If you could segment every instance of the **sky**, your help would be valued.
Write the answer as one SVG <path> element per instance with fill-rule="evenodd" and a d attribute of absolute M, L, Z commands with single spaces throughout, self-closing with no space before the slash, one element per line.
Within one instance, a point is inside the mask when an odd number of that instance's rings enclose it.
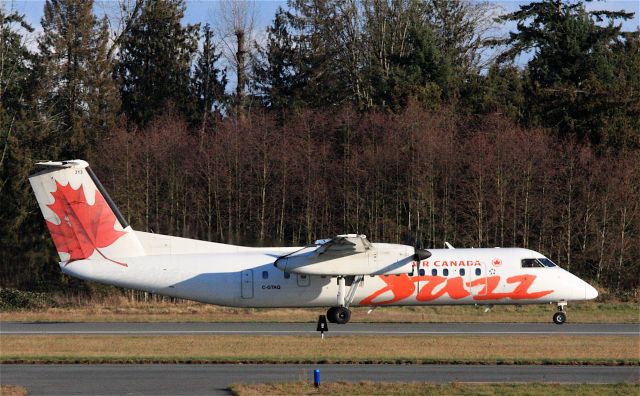
<path fill-rule="evenodd" d="M 31 37 L 26 40 L 28 46 L 35 49 L 35 37 L 42 31 L 40 23 L 43 13 L 45 0 L 0 0 L 5 11 L 15 10 L 25 15 L 26 19 L 35 30 Z M 219 25 L 217 17 L 220 13 L 221 0 L 187 0 L 186 14 L 183 20 L 184 24 L 209 23 L 213 26 Z M 286 0 L 249 0 L 254 6 L 254 29 L 253 38 L 261 44 L 264 40 L 266 27 L 271 24 L 278 7 L 287 8 Z M 609 1 L 595 1 L 586 3 L 589 10 L 605 9 L 612 10 L 623 10 L 636 13 L 634 18 L 623 23 L 623 31 L 636 31 L 640 26 L 640 0 L 611 0 Z M 117 15 L 118 11 L 118 1 L 100 0 L 95 0 L 94 5 L 95 13 L 100 16 L 104 14 Z M 530 1 L 516 0 L 496 0 L 488 2 L 498 6 L 501 12 L 507 13 L 517 10 L 519 5 L 530 3 Z M 514 23 L 497 26 L 493 34 L 499 36 L 504 36 L 511 30 L 515 29 Z M 525 54 L 516 63 L 524 65 L 530 56 Z M 235 79 L 232 73 L 230 82 L 230 90 L 235 84 Z"/>
<path fill-rule="evenodd" d="M 216 14 L 220 6 L 220 0 L 187 0 L 187 8 L 184 23 L 214 23 Z M 619 10 L 623 9 L 629 12 L 636 12 L 635 19 L 626 22 L 623 26 L 625 30 L 636 30 L 640 24 L 640 0 L 613 0 L 611 1 L 595 1 L 587 4 L 588 9 L 602 9 Z M 286 8 L 286 0 L 254 0 L 255 8 L 255 26 L 257 31 L 263 31 L 272 21 L 278 7 Z M 44 0 L 3 0 L 5 8 L 14 9 L 25 15 L 32 26 L 37 27 L 43 14 Z M 514 0 L 498 0 L 490 2 L 501 7 L 507 12 L 516 10 L 520 4 L 526 4 L 530 1 Z M 118 1 L 95 0 L 96 13 L 100 14 L 102 10 L 113 10 Z"/>

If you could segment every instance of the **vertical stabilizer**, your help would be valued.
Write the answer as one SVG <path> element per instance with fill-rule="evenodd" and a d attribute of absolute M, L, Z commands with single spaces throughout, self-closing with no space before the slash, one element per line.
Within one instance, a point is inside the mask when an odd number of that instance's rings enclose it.
<path fill-rule="evenodd" d="M 66 264 L 72 261 L 83 259 L 98 258 L 106 259 L 122 266 L 128 266 L 122 258 L 145 255 L 144 250 L 137 237 L 94 174 L 87 162 L 80 160 L 57 162 L 44 162 L 37 164 L 45 169 L 28 177 L 33 189 L 51 235 L 62 262 Z"/>

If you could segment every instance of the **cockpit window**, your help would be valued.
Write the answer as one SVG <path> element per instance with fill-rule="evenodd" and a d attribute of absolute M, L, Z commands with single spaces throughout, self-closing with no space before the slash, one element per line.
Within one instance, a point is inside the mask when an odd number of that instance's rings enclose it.
<path fill-rule="evenodd" d="M 522 268 L 533 268 L 544 267 L 544 266 L 541 262 L 536 259 L 522 259 L 521 263 Z"/>
<path fill-rule="evenodd" d="M 542 263 L 545 267 L 553 267 L 557 266 L 554 262 L 547 258 L 541 258 L 537 260 Z"/>
<path fill-rule="evenodd" d="M 522 268 L 531 268 L 550 267 L 554 267 L 557 265 L 550 260 L 551 259 L 545 258 L 539 258 L 537 259 L 522 259 Z"/>

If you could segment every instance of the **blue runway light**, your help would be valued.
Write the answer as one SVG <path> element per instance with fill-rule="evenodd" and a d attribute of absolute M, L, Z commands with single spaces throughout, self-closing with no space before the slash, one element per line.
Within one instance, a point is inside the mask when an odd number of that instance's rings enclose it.
<path fill-rule="evenodd" d="M 320 371 L 319 369 L 315 369 L 314 372 L 314 386 L 317 388 L 319 388 L 320 384 Z"/>

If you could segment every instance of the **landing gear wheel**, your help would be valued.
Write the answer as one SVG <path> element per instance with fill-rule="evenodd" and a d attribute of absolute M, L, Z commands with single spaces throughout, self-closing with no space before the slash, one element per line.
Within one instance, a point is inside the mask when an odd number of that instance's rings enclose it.
<path fill-rule="evenodd" d="M 331 323 L 336 323 L 337 315 L 337 311 L 336 313 L 337 307 L 332 307 L 328 309 L 327 314 L 327 320 Z"/>
<path fill-rule="evenodd" d="M 329 322 L 339 324 L 345 324 L 349 322 L 351 313 L 349 309 L 345 307 L 331 307 L 327 312 L 327 318 Z"/>
<path fill-rule="evenodd" d="M 553 322 L 556 324 L 560 325 L 566 322 L 566 314 L 562 311 L 558 311 L 560 312 L 556 312 L 553 316 Z"/>

